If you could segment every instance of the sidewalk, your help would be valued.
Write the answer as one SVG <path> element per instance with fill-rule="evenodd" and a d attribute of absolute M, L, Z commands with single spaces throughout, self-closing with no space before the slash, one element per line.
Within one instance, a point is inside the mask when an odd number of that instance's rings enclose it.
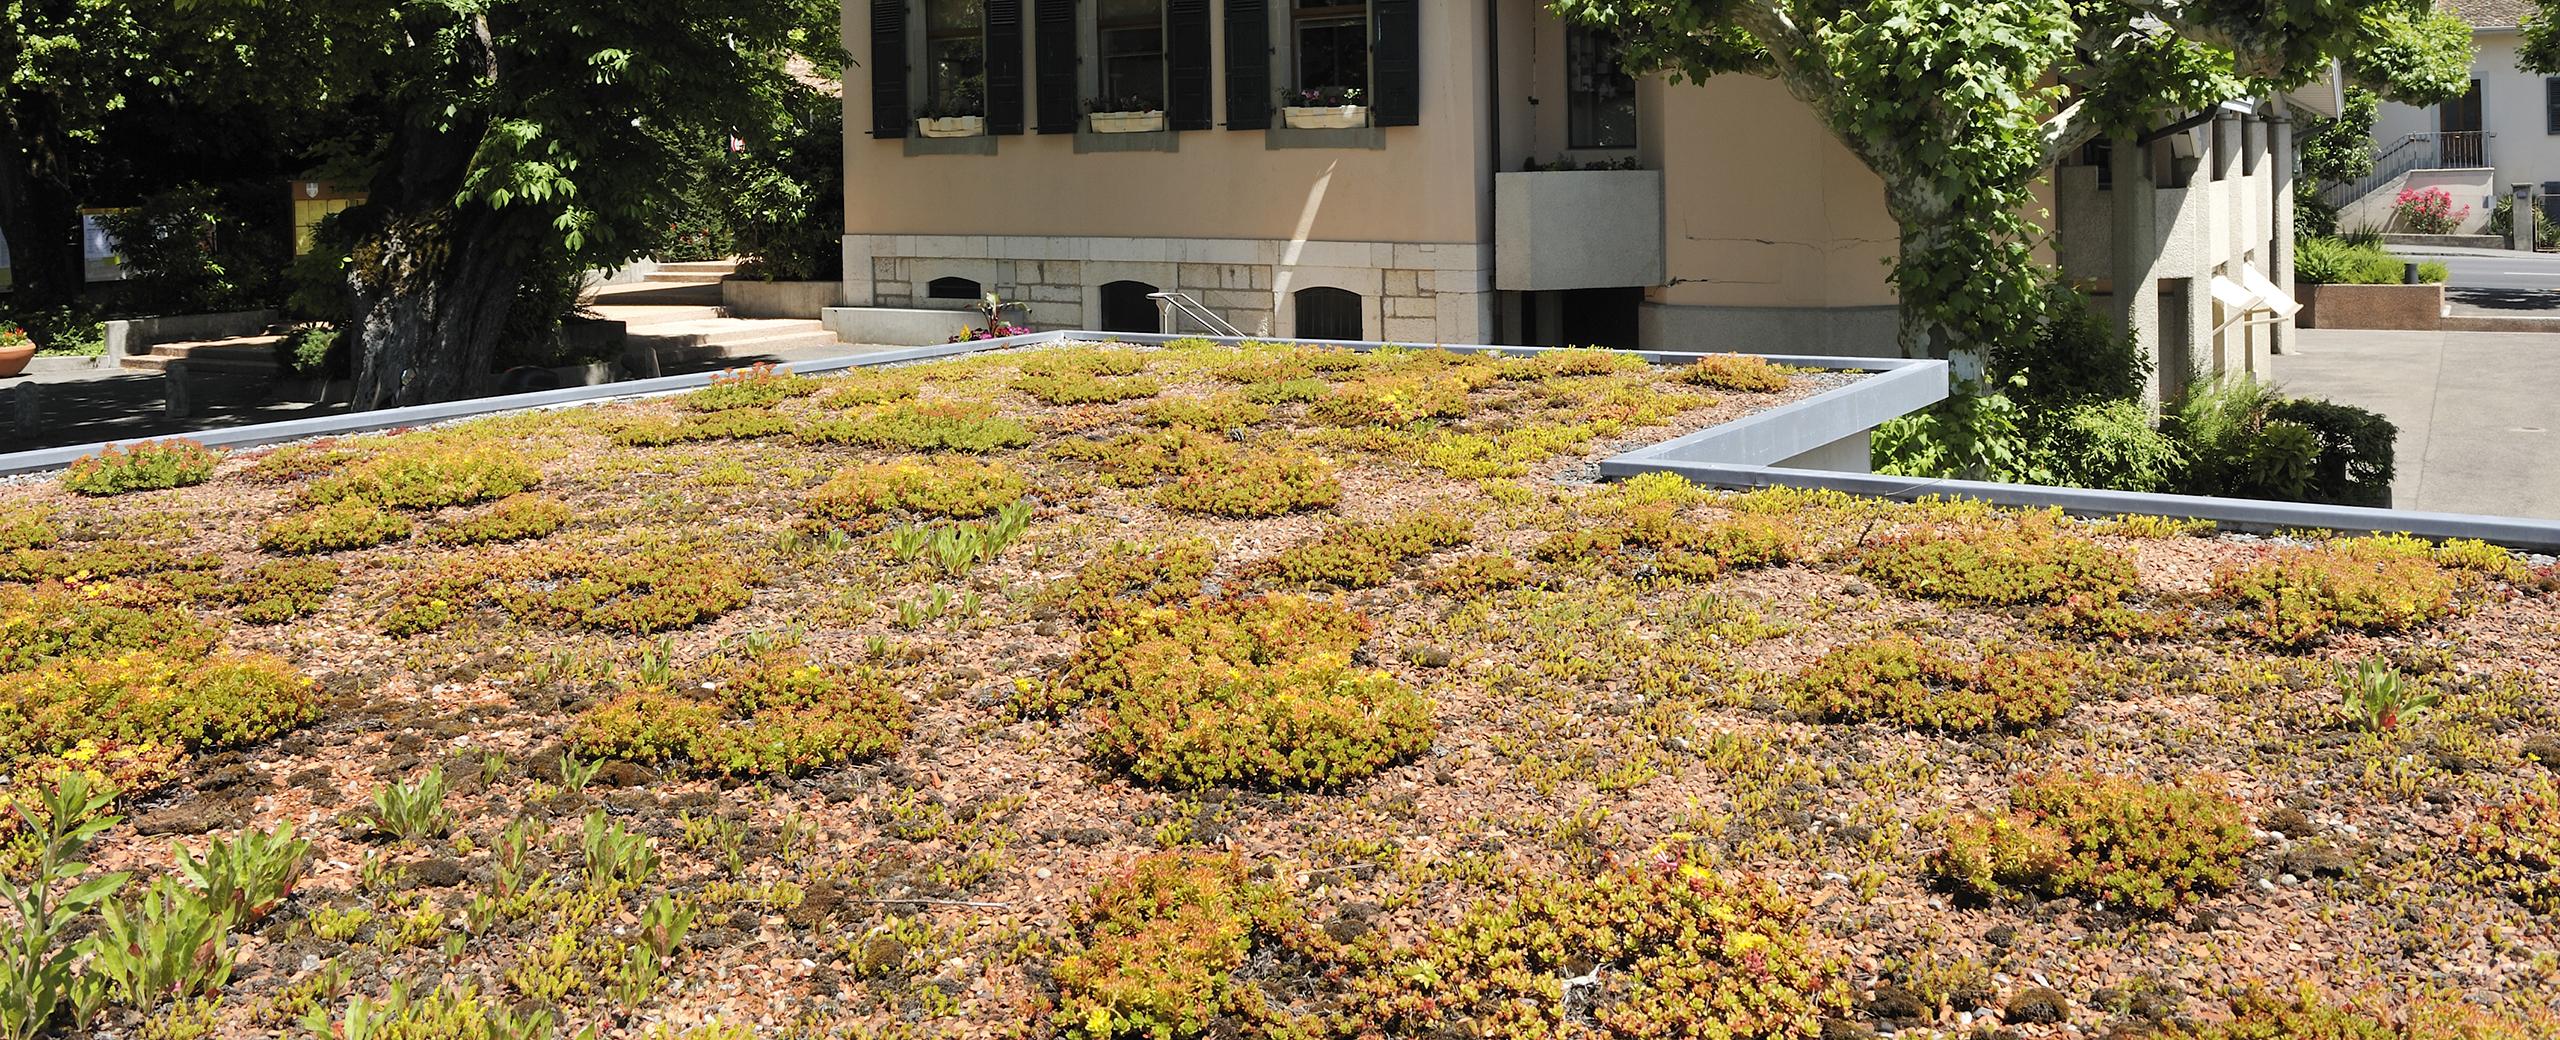
<path fill-rule="evenodd" d="M 2325 398 L 2378 411 L 2399 426 L 2393 500 L 2395 508 L 2560 519 L 2560 466 L 2551 462 L 2560 421 L 2560 368 L 2549 361 L 2560 335 L 2531 333 L 2415 332 L 2300 330 L 2297 352 L 2274 358 L 2274 380 L 2290 395 Z"/>

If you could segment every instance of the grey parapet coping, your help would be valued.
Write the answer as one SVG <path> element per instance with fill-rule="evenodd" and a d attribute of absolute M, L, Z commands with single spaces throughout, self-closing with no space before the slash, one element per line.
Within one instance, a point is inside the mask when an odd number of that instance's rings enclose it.
<path fill-rule="evenodd" d="M 164 436 L 142 437 L 35 450 L 0 455 L 0 477 L 61 468 L 108 447 L 171 439 L 185 439 L 219 449 L 234 450 L 323 437 L 340 436 L 427 425 L 500 413 L 573 406 L 678 393 L 708 386 L 716 371 L 349 413 Z M 817 374 L 908 362 L 927 361 L 987 351 L 1052 343 L 1089 333 L 1042 332 L 1011 337 L 868 352 L 774 366 L 802 374 Z"/>
<path fill-rule="evenodd" d="M 1603 477 L 1620 478 L 1653 472 L 1675 473 L 1701 485 L 1742 490 L 1777 487 L 1833 490 L 1853 495 L 1909 501 L 1931 497 L 1978 500 L 1993 505 L 2022 508 L 2055 508 L 2079 516 L 2149 515 L 2212 521 L 2225 530 L 2266 533 L 2294 530 L 2322 530 L 2353 534 L 2406 534 L 2435 540 L 2474 539 L 2518 550 L 2548 553 L 2560 552 L 2560 522 L 2537 519 L 2203 496 L 2146 493 L 1949 479 L 1931 479 L 1740 464 L 1701 463 L 1642 458 L 1633 452 L 1600 463 Z"/>

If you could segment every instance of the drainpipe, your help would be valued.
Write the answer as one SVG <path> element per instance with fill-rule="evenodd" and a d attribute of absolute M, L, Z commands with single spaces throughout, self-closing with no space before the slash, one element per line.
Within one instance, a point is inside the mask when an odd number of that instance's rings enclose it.
<path fill-rule="evenodd" d="M 1502 0 L 1485 0 L 1486 76 L 1485 108 L 1486 130 L 1485 167 L 1479 199 L 1479 238 L 1488 249 L 1496 247 L 1494 181 L 1502 166 L 1502 85 L 1499 22 Z M 1477 306 L 1479 342 L 1494 343 L 1503 341 L 1500 326 L 1504 318 L 1499 293 L 1490 286 L 1491 274 L 1487 271 L 1488 282 Z"/>
<path fill-rule="evenodd" d="M 2270 248 L 2267 276 L 2276 286 L 2288 292 L 2293 292 L 2296 179 L 2298 175 L 2291 109 L 2280 94 L 2269 102 L 2268 128 L 2272 177 L 2271 195 Z M 2267 328 L 2270 354 L 2292 354 L 2296 344 L 2296 321 L 2289 318 L 2274 322 Z"/>

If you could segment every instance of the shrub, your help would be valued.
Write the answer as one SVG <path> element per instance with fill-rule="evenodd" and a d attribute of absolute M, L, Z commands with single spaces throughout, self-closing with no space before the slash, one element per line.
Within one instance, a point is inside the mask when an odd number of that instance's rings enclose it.
<path fill-rule="evenodd" d="M 0 587 L 0 673 L 27 670 L 57 659 L 107 656 L 152 649 L 177 657 L 199 657 L 211 651 L 217 634 L 213 628 L 186 612 L 169 607 L 117 605 L 55 583 L 25 587 Z"/>
<path fill-rule="evenodd" d="M 315 505 L 361 500 L 387 509 L 430 509 L 499 499 L 525 491 L 540 480 L 539 471 L 510 449 L 494 446 L 451 447 L 438 445 L 425 447 L 396 446 L 351 465 L 337 475 L 316 481 L 304 491 L 304 500 Z"/>
<path fill-rule="evenodd" d="M 1175 511 L 1233 517 L 1275 516 L 1302 510 L 1330 507 L 1341 498 L 1341 484 L 1330 465 L 1311 456 L 1286 449 L 1262 453 L 1228 452 L 1224 465 L 1208 465 L 1185 473 L 1159 492 L 1158 503 Z"/>
<path fill-rule="evenodd" d="M 289 554 L 310 554 L 365 548 L 408 537 L 412 523 L 405 517 L 381 508 L 368 499 L 350 498 L 273 519 L 261 528 L 258 544 L 268 551 Z"/>
<path fill-rule="evenodd" d="M 1142 412 L 1142 418 L 1148 425 L 1184 427 L 1206 431 L 1226 431 L 1255 425 L 1270 419 L 1270 407 L 1236 394 L 1222 393 L 1207 398 L 1181 397 L 1163 399 L 1149 404 Z"/>
<path fill-rule="evenodd" d="M 60 478 L 65 489 L 87 496 L 111 496 L 137 491 L 166 489 L 201 484 L 210 478 L 220 462 L 220 453 L 190 440 L 145 441 L 126 447 L 111 445 L 71 463 Z"/>
<path fill-rule="evenodd" d="M 1961 817 L 1949 825 L 1944 849 L 1931 855 L 1927 869 L 1957 891 L 1983 899 L 2005 899 L 2028 893 L 2098 900 L 2136 912 L 2159 913 L 2231 887 L 2252 840 L 2238 802 L 2198 782 L 2166 787 L 2124 777 L 2056 774 L 2024 779 L 2013 788 L 2006 815 Z"/>
<path fill-rule="evenodd" d="M 2270 423 L 2295 423 L 2312 431 L 2318 446 L 2304 491 L 2308 501 L 2387 508 L 2391 502 L 2391 486 L 2395 470 L 2396 425 L 2373 410 L 2314 399 L 2289 399 L 2270 406 L 2265 414 Z"/>
<path fill-rule="evenodd" d="M 518 494 L 500 500 L 485 507 L 447 519 L 429 533 L 430 540 L 447 545 L 471 545 L 520 541 L 544 537 L 557 531 L 572 519 L 572 508 L 558 500 L 530 494 Z"/>
<path fill-rule="evenodd" d="M 616 431 L 612 439 L 617 445 L 647 447 L 719 440 L 749 440 L 788 435 L 801 431 L 791 418 L 767 409 L 741 406 L 671 419 L 648 418 L 636 421 Z"/>
<path fill-rule="evenodd" d="M 2039 449 L 2044 455 L 2042 464 L 2064 485 L 2139 492 L 2164 492 L 2176 487 L 2187 466 L 2186 453 L 2174 439 L 2156 428 L 2149 408 L 2130 399 L 2071 407 L 2048 428 Z"/>
<path fill-rule="evenodd" d="M 36 668 L 0 676 L 0 761 L 31 754 L 58 754 L 85 741 L 164 744 L 192 750 L 243 745 L 267 739 L 317 717 L 311 681 L 277 659 L 254 655 L 187 658 L 140 650 L 108 658 L 56 658 Z"/>
<path fill-rule="evenodd" d="M 903 460 L 846 468 L 810 494 L 808 503 L 813 515 L 841 522 L 861 521 L 883 513 L 898 512 L 937 517 L 966 518 L 983 516 L 1020 499 L 1028 489 L 1027 481 L 1004 464 L 963 460 L 932 463 Z"/>
<path fill-rule="evenodd" d="M 1031 428 L 1018 420 L 998 417 L 996 406 L 973 402 L 929 402 L 898 406 L 875 416 L 858 420 L 832 420 L 813 424 L 799 431 L 798 438 L 805 442 L 919 450 L 945 450 L 980 453 L 1028 445 L 1036 438 Z"/>
<path fill-rule="evenodd" d="M 1676 378 L 1688 384 L 1732 391 L 1760 393 L 1776 392 L 1787 388 L 1790 379 L 1784 369 L 1757 355 L 1711 354 L 1678 371 Z"/>
<path fill-rule="evenodd" d="M 2061 415 L 2082 407 L 2134 403 L 2142 396 L 2154 365 L 2148 353 L 2083 294 L 2058 280 L 2045 289 L 2045 316 L 2031 336 L 1997 337 L 1985 359 L 1989 383 L 2009 388 L 2007 393 L 2029 412 L 2030 422 L 2047 415 Z"/>
<path fill-rule="evenodd" d="M 297 377 L 336 379 L 348 378 L 351 368 L 351 358 L 346 338 L 337 326 L 323 321 L 296 326 L 272 348 L 278 369 Z"/>
<path fill-rule="evenodd" d="M 2412 233 L 2434 235 L 2451 234 L 2468 215 L 2470 206 L 2456 206 L 2450 194 L 2440 187 L 2428 187 L 2421 189 L 2404 189 L 2396 196 L 2393 209 L 2398 220 Z"/>
<path fill-rule="evenodd" d="M 1886 721 L 1917 728 L 1959 733 L 2023 729 L 2058 718 L 2072 704 L 2072 687 L 2085 665 L 2075 654 L 1986 646 L 1977 658 L 1962 658 L 1909 638 L 1895 637 L 1834 649 L 1795 681 L 1798 708 L 1831 721 Z"/>
<path fill-rule="evenodd" d="M 1585 1034 L 1619 1037 L 1722 1037 L 1740 1040 L 1813 1037 L 1826 1017 L 1846 1012 L 1845 963 L 1817 951 L 1807 909 L 1769 881 L 1731 879 L 1684 849 L 1657 849 L 1633 865 L 1613 868 L 1597 877 L 1541 876 L 1513 882 L 1502 898 L 1480 901 L 1455 923 L 1437 928 L 1416 946 L 1380 952 L 1374 944 L 1350 951 L 1350 959 L 1368 969 L 1354 976 L 1347 1007 L 1359 1035 L 1476 1036 L 1494 1040 L 1524 1040 Z M 1606 971 L 1586 1002 L 1557 999 L 1556 979 L 1586 974 L 1600 964 L 1626 968 Z"/>
<path fill-rule="evenodd" d="M 1348 521 L 1337 523 L 1318 539 L 1282 551 L 1267 564 L 1267 572 L 1280 581 L 1298 584 L 1326 584 L 1353 589 L 1374 587 L 1392 580 L 1396 566 L 1406 560 L 1467 542 L 1471 536 L 1472 523 L 1443 513 L 1427 512 L 1406 516 L 1383 526 L 1371 521 Z"/>
<path fill-rule="evenodd" d="M 1307 411 L 1310 421 L 1344 427 L 1373 425 L 1399 427 L 1427 419 L 1452 419 L 1462 417 L 1468 412 L 1468 385 L 1460 379 L 1424 374 L 1374 376 L 1336 388 L 1332 394 L 1314 402 Z"/>
<path fill-rule="evenodd" d="M 2480 809 L 2459 836 L 2458 849 L 2476 864 L 2475 879 L 2542 915 L 2560 914 L 2560 796 L 2547 785 L 2518 799 Z"/>
<path fill-rule="evenodd" d="M 688 687 L 709 695 L 650 686 L 631 689 L 585 712 L 571 727 L 570 739 L 587 752 L 608 757 L 680 764 L 705 772 L 744 776 L 793 775 L 889 753 L 898 747 L 908 726 L 906 703 L 889 676 L 874 670 L 823 666 L 789 652 L 769 651 L 740 659 L 716 662 Z"/>
<path fill-rule="evenodd" d="M 2164 430 L 2176 439 L 2189 462 L 2187 491 L 2198 494 L 2294 499 L 2304 498 L 2319 464 L 2320 436 L 2300 423 L 2272 419 L 2272 411 L 2282 400 L 2270 386 L 2241 374 L 2192 385 Z"/>
<path fill-rule="evenodd" d="M 2514 202 L 2512 194 L 2502 193 L 2493 207 L 2485 228 L 2486 233 L 2505 237 L 2513 244 Z M 2560 246 L 2560 225 L 2555 225 L 2545 211 L 2537 207 L 2533 209 L 2534 244 L 2538 248 Z"/>
<path fill-rule="evenodd" d="M 2316 643 L 2335 630 L 2398 631 L 2441 618 L 2452 611 L 2455 594 L 2476 578 L 2440 566 L 2426 542 L 2405 536 L 2342 539 L 2318 547 L 2281 549 L 2245 567 L 2223 566 L 2214 577 L 2214 590 L 2249 613 L 2241 622 L 2249 631 L 2281 647 L 2305 647 Z"/>
<path fill-rule="evenodd" d="M 1073 1040 L 1109 1040 L 1130 1036 L 1187 1037 L 1203 1035 L 1219 1014 L 1259 1008 L 1261 991 L 1232 977 L 1252 950 L 1257 908 L 1278 899 L 1267 887 L 1249 882 L 1240 857 L 1174 852 L 1139 858 L 1125 874 L 1100 883 L 1070 920 L 1076 949 L 1055 967 L 1059 998 L 1054 1027 Z"/>
<path fill-rule="evenodd" d="M 338 585 L 341 570 L 335 562 L 315 560 L 279 560 L 260 563 L 221 592 L 222 597 L 240 608 L 240 619 L 253 624 L 277 624 L 316 611 Z"/>
<path fill-rule="evenodd" d="M 1158 543 L 1115 542 L 1071 578 L 1052 586 L 1047 596 L 1072 615 L 1088 622 L 1142 609 L 1180 603 L 1199 595 L 1216 562 L 1216 547 L 1203 539 Z"/>
<path fill-rule="evenodd" d="M 744 408 L 770 408 L 787 400 L 816 393 L 823 385 L 816 379 L 797 375 L 769 364 L 757 364 L 748 367 L 712 373 L 708 387 L 683 396 L 678 403 L 689 411 L 707 412 Z"/>
<path fill-rule="evenodd" d="M 2051 513 L 2032 513 L 1947 531 L 1925 530 L 1884 537 L 1868 549 L 1857 564 L 1857 571 L 1907 595 L 1966 603 L 2002 605 L 2061 603 L 2078 595 L 2099 606 L 2112 605 L 2138 587 L 2134 566 L 2124 554 L 2063 530 L 2066 521 Z"/>

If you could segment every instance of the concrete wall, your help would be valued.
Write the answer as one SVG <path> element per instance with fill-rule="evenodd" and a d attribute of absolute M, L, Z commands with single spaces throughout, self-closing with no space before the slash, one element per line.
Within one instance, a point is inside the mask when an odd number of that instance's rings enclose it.
<path fill-rule="evenodd" d="M 2520 69 L 2517 63 L 2521 37 L 2512 27 L 2476 29 L 2473 76 L 2481 82 L 2483 124 L 2488 133 L 2487 157 L 2495 171 L 2479 198 L 2456 196 L 2457 203 L 2475 206 L 2475 223 L 2512 184 L 2560 181 L 2560 137 L 2549 133 L 2545 107 L 2545 76 Z M 2436 133 L 2441 127 L 2439 109 L 2383 102 L 2378 113 L 2374 132 L 2378 147 L 2387 148 L 2411 133 Z M 2473 178 L 2458 183 L 2466 187 L 2479 179 Z"/>
<path fill-rule="evenodd" d="M 1541 290 L 1659 285 L 1665 280 L 1663 246 L 1665 179 L 1661 171 L 1578 171 L 1508 172 L 1495 175 L 1496 286 L 1501 289 Z"/>
<path fill-rule="evenodd" d="M 724 307 L 732 317 L 749 318 L 818 319 L 826 308 L 843 305 L 843 284 L 837 281 L 813 282 L 765 281 L 751 278 L 730 278 L 721 283 Z"/>

